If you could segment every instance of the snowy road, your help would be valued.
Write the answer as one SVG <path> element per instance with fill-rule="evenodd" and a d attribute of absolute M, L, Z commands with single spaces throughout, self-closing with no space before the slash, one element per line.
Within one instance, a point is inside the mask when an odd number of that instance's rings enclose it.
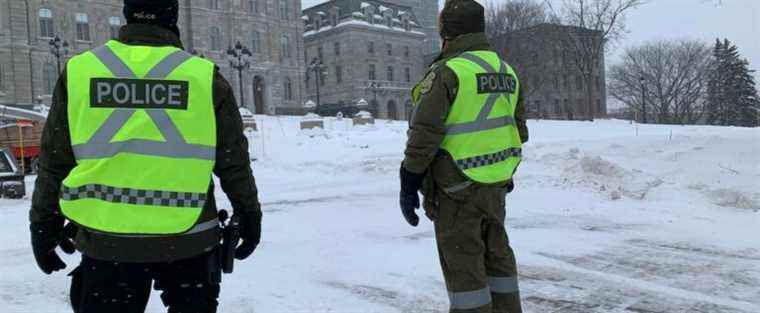
<path fill-rule="evenodd" d="M 638 128 L 621 121 L 575 122 L 530 121 L 531 140 L 517 178 L 517 191 L 508 197 L 508 231 L 520 265 L 522 295 L 526 312 L 661 312 L 760 313 L 760 163 L 760 129 L 666 126 L 647 126 Z M 397 171 L 404 142 L 405 124 L 380 121 L 376 127 L 354 128 L 330 119 L 324 132 L 299 133 L 296 119 L 260 117 L 265 132 L 255 135 L 253 148 L 258 159 L 254 166 L 265 214 L 263 242 L 252 259 L 236 265 L 236 273 L 224 278 L 220 312 L 336 312 L 445 312 L 447 303 L 430 222 L 413 228 L 406 225 L 397 208 Z M 37 271 L 28 245 L 27 216 L 29 200 L 0 200 L 0 276 L 0 306 L 3 312 L 67 312 L 67 279 L 62 272 L 48 277 Z M 162 306 L 154 294 L 148 312 L 162 312 Z M 76 257 L 66 259 L 72 269 Z M 219 207 L 229 207 L 223 199 Z"/>

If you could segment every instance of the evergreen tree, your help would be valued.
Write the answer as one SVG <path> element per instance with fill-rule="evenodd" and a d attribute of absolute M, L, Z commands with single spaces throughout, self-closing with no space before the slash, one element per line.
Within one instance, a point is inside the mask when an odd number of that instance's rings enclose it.
<path fill-rule="evenodd" d="M 746 59 L 742 59 L 736 46 L 726 39 L 722 41 L 717 40 L 713 51 L 714 61 L 708 84 L 707 124 L 720 125 L 758 126 L 760 110 L 760 101 L 757 94 L 756 84 L 752 75 L 753 71 L 749 69 L 749 64 Z"/>

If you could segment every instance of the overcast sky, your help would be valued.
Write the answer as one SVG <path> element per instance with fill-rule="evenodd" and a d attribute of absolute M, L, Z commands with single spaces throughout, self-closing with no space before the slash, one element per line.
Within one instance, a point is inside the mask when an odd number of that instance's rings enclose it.
<path fill-rule="evenodd" d="M 739 48 L 739 52 L 750 61 L 750 66 L 756 70 L 760 69 L 760 6 L 760 0 L 648 0 L 645 5 L 628 13 L 626 21 L 629 34 L 611 50 L 608 64 L 616 62 L 619 56 L 625 48 L 653 40 L 683 39 L 683 38 L 703 40 L 712 44 L 716 38 L 727 38 L 735 43 Z M 326 1 L 317 0 L 303 0 L 303 6 L 306 7 Z M 756 72 L 755 76 L 760 78 L 760 73 Z M 444 1 L 440 0 L 442 6 Z"/>
<path fill-rule="evenodd" d="M 757 70 L 760 66 L 760 12 L 760 0 L 649 0 L 647 4 L 629 13 L 626 20 L 629 32 L 620 44 L 612 50 L 612 57 L 609 61 L 614 62 L 617 56 L 627 47 L 643 43 L 652 40 L 661 40 L 686 38 L 704 40 L 713 45 L 715 38 L 727 38 L 737 45 L 742 56 L 748 59 L 752 68 Z M 756 77 L 760 77 L 759 73 L 755 73 Z"/>

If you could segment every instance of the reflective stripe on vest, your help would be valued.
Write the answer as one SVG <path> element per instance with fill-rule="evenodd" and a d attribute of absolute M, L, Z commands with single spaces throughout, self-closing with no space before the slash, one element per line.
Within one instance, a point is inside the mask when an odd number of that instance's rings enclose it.
<path fill-rule="evenodd" d="M 514 117 L 514 113 L 519 91 L 519 82 L 512 69 L 492 51 L 469 51 L 447 61 L 445 65 L 456 74 L 459 84 L 456 98 L 452 104 L 445 123 L 446 134 L 440 148 L 450 153 L 460 171 L 472 181 L 486 184 L 499 183 L 510 179 L 520 161 L 521 155 L 521 144 Z"/>
<path fill-rule="evenodd" d="M 138 109 L 116 109 L 100 127 L 87 143 L 72 146 L 75 155 L 78 160 L 107 158 L 123 152 L 138 154 L 178 158 L 194 158 L 206 160 L 215 160 L 215 147 L 200 145 L 188 144 L 177 129 L 165 110 L 150 110 L 146 111 L 164 138 L 164 142 L 136 139 L 117 142 L 111 142 L 116 133 L 121 129 Z M 121 59 L 113 53 L 109 47 L 104 45 L 95 49 L 91 52 L 111 71 L 114 76 L 121 78 L 138 78 Z M 144 79 L 163 79 L 182 64 L 193 56 L 185 51 L 176 51 L 166 57 L 150 70 Z"/>
<path fill-rule="evenodd" d="M 145 237 L 186 235 L 215 230 L 219 225 L 218 219 L 204 220 L 216 151 L 216 122 L 213 100 L 214 64 L 170 46 L 157 47 L 128 45 L 113 41 L 68 60 L 68 115 L 71 140 L 77 164 L 62 183 L 60 199 L 61 212 L 70 220 L 91 232 L 127 237 Z"/>
<path fill-rule="evenodd" d="M 205 193 L 176 192 L 147 190 L 128 188 L 119 188 L 110 186 L 95 184 L 91 184 L 73 188 L 62 186 L 61 199 L 71 201 L 88 198 L 101 200 L 114 203 L 118 203 L 172 207 L 202 208 L 205 204 L 207 197 Z"/>

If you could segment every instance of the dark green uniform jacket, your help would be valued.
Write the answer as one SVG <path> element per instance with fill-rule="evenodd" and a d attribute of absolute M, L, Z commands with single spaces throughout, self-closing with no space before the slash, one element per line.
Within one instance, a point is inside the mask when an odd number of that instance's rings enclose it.
<path fill-rule="evenodd" d="M 261 214 L 255 182 L 250 165 L 247 140 L 243 133 L 241 117 L 231 87 L 216 68 L 213 84 L 213 95 L 217 129 L 217 140 L 216 161 L 213 172 L 219 179 L 222 188 L 229 198 L 235 213 L 247 212 Z M 62 182 L 77 163 L 71 145 L 67 114 L 67 76 L 64 70 L 57 83 L 53 96 L 52 104 L 42 137 L 39 173 L 35 186 L 30 217 L 31 222 L 46 221 L 60 216 L 59 196 Z M 76 246 L 83 254 L 96 259 L 126 262 L 160 262 L 188 258 L 208 251 L 219 243 L 219 230 L 183 236 L 169 237 L 119 237 L 90 232 L 80 229 L 76 238 Z M 183 48 L 180 39 L 173 32 L 156 26 L 134 24 L 122 27 L 118 41 L 129 45 L 172 46 Z M 214 199 L 214 186 L 212 181 L 201 221 L 215 218 L 217 210 Z"/>
<path fill-rule="evenodd" d="M 458 80 L 454 72 L 445 65 L 448 60 L 468 51 L 474 51 L 493 50 L 483 33 L 472 33 L 460 36 L 447 44 L 426 75 L 420 101 L 416 104 L 415 111 L 410 122 L 410 126 L 403 165 L 409 172 L 422 173 L 429 170 L 439 187 L 445 188 L 460 184 L 467 180 L 465 176 L 459 172 L 451 156 L 439 149 L 445 135 L 445 123 L 451 106 L 456 98 L 458 87 Z M 515 119 L 522 142 L 527 142 L 528 137 L 523 100 L 524 88 L 521 88 L 515 112 Z"/>

